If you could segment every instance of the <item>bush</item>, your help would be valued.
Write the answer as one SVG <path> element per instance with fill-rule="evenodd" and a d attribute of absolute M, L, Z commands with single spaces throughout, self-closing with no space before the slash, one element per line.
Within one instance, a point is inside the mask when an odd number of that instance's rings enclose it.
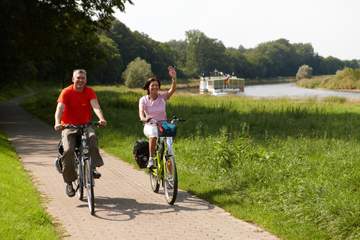
<path fill-rule="evenodd" d="M 153 75 L 153 74 L 151 70 L 151 65 L 149 64 L 144 60 L 138 57 L 136 59 L 129 63 L 125 71 L 124 71 L 122 76 L 125 82 L 125 85 L 130 88 L 142 87 L 148 78 Z"/>
<path fill-rule="evenodd" d="M 308 79 L 312 77 L 312 73 L 313 69 L 309 66 L 307 65 L 304 65 L 300 66 L 296 75 L 296 79 L 298 80 L 306 78 Z"/>

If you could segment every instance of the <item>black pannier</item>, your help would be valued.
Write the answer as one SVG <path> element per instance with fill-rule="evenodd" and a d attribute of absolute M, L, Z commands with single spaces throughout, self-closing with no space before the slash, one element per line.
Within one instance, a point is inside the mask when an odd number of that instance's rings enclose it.
<path fill-rule="evenodd" d="M 147 166 L 148 161 L 149 157 L 149 146 L 148 141 L 144 140 L 137 140 L 134 145 L 133 148 L 133 153 L 135 160 L 140 168 L 146 168 Z"/>

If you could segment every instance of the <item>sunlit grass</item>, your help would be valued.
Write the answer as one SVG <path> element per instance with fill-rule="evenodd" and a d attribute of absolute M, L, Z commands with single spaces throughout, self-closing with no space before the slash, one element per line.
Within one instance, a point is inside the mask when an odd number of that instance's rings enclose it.
<path fill-rule="evenodd" d="M 0 216 L 0 239 L 42 239 L 46 240 L 51 239 L 59 239 L 59 237 L 55 230 L 54 226 L 51 221 L 51 219 L 41 206 L 41 200 L 39 194 L 35 189 L 32 184 L 27 173 L 26 173 L 14 151 L 14 150 L 6 139 L 5 135 L 0 132 L 0 157 L 1 161 L 0 188 L 0 207 L 1 211 Z"/>

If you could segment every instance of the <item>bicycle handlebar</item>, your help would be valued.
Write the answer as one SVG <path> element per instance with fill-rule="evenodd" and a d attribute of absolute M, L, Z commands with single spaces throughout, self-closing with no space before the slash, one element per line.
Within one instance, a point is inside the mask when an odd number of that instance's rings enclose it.
<path fill-rule="evenodd" d="M 68 124 L 62 125 L 62 130 L 64 129 L 68 129 L 72 128 L 75 129 L 79 129 L 86 128 L 90 126 L 101 127 L 101 125 L 97 122 L 91 122 L 89 123 L 80 125 Z"/>

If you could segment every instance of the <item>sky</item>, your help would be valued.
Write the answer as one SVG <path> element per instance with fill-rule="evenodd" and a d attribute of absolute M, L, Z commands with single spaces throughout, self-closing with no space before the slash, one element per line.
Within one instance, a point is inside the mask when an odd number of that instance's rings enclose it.
<path fill-rule="evenodd" d="M 252 48 L 263 42 L 284 38 L 293 43 L 311 43 L 317 53 L 323 57 L 333 56 L 343 60 L 360 59 L 360 0 L 132 0 L 134 5 L 127 4 L 125 13 L 117 11 L 115 16 L 133 31 L 138 31 L 146 34 L 156 41 L 165 42 L 171 40 L 185 40 L 185 32 L 189 30 L 199 30 L 209 37 L 222 41 L 225 46 L 237 48 L 241 45 L 247 48 Z"/>

